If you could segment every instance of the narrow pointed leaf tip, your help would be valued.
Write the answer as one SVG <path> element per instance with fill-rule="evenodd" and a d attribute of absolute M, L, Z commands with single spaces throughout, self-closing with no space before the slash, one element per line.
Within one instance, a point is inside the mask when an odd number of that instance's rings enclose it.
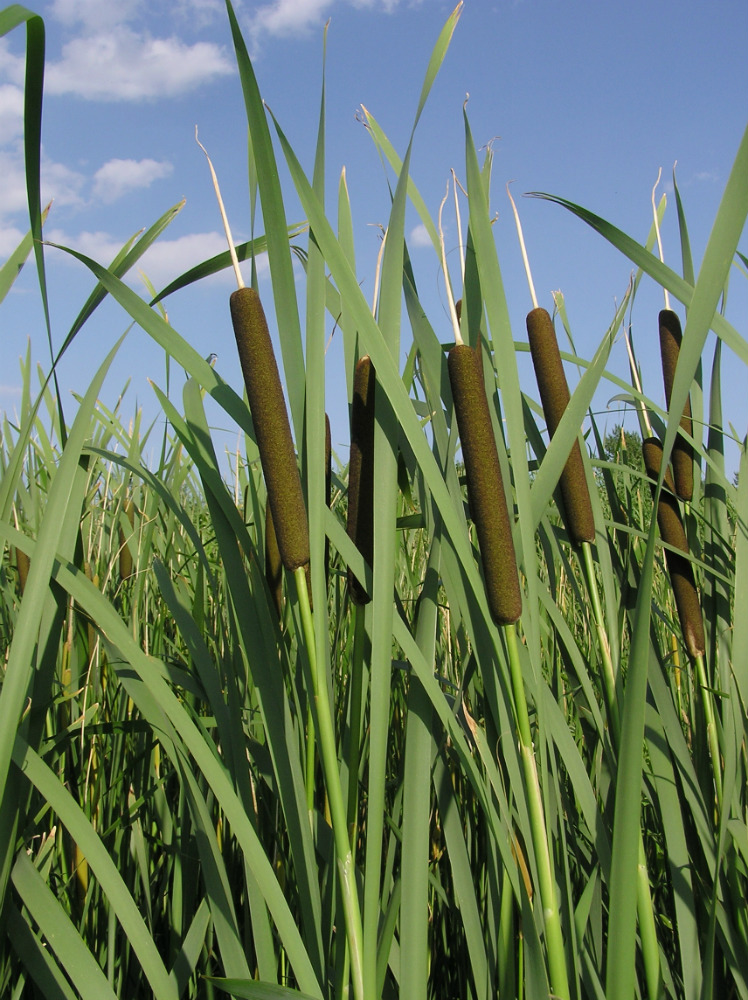
<path fill-rule="evenodd" d="M 554 435 L 570 400 L 570 395 L 551 317 L 544 308 L 535 308 L 527 315 L 526 322 L 531 354 L 544 413 L 550 436 Z M 575 543 L 592 542 L 595 538 L 595 528 L 590 496 L 579 442 L 576 438 L 559 481 L 569 535 Z"/>
<path fill-rule="evenodd" d="M 265 315 L 257 291 L 250 286 L 233 291 L 230 300 L 231 316 L 256 436 L 274 526 L 283 565 L 291 572 L 307 564 L 310 557 L 308 524 L 295 451 L 279 374 Z"/>

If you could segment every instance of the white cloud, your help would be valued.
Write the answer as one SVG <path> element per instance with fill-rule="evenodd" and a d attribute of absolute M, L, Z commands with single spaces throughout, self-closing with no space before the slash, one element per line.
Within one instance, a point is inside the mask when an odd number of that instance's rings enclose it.
<path fill-rule="evenodd" d="M 25 235 L 21 230 L 16 228 L 4 226 L 0 228 L 0 263 L 4 262 L 18 247 Z"/>
<path fill-rule="evenodd" d="M 314 24 L 323 24 L 325 19 L 325 12 L 331 5 L 330 0 L 274 0 L 274 2 L 261 6 L 252 17 L 251 25 L 254 33 L 264 32 L 281 35 L 302 31 Z"/>
<path fill-rule="evenodd" d="M 233 66 L 222 47 L 210 42 L 201 42 L 190 46 L 174 36 L 167 38 L 155 38 L 132 30 L 122 25 L 115 30 L 75 38 L 64 45 L 60 61 L 51 63 L 46 71 L 46 89 L 49 94 L 74 94 L 90 100 L 138 100 L 156 97 L 169 97 L 189 91 L 216 77 L 233 72 Z"/>
<path fill-rule="evenodd" d="M 116 240 L 109 234 L 101 231 L 92 232 L 84 231 L 74 236 L 60 229 L 45 231 L 44 236 L 46 241 L 76 250 L 97 262 L 107 266 L 122 249 L 122 241 Z M 62 259 L 80 266 L 73 257 L 67 254 L 62 255 L 50 247 L 50 251 L 58 260 Z"/>
<path fill-rule="evenodd" d="M 272 0 L 259 6 L 250 19 L 250 29 L 255 37 L 263 33 L 281 35 L 300 33 L 315 25 L 321 27 L 327 18 L 329 9 L 334 6 L 334 0 Z M 391 13 L 400 6 L 403 0 L 346 0 L 357 8 L 373 8 L 380 12 Z M 409 6 L 417 6 L 422 0 L 409 0 Z"/>
<path fill-rule="evenodd" d="M 18 55 L 10 51 L 9 39 L 3 36 L 0 40 L 0 77 L 6 79 L 19 86 L 23 86 L 25 75 L 25 55 Z"/>
<path fill-rule="evenodd" d="M 0 175 L 2 179 L 0 186 L 0 221 L 5 216 L 23 211 L 27 204 L 25 177 L 21 150 L 14 151 L 0 151 Z"/>
<path fill-rule="evenodd" d="M 107 3 L 100 0 L 53 0 L 49 9 L 51 16 L 69 27 L 83 25 L 90 31 L 95 31 L 116 26 L 136 16 L 143 3 L 138 0 L 119 0 Z"/>
<path fill-rule="evenodd" d="M 160 289 L 191 268 L 227 250 L 223 232 L 214 231 L 203 233 L 192 233 L 171 240 L 160 238 L 149 248 L 135 267 L 125 279 L 140 291 L 143 287 L 138 273 L 142 271 L 156 288 Z M 84 231 L 74 235 L 56 228 L 45 232 L 45 240 L 73 249 L 104 265 L 108 266 L 121 249 L 124 241 L 114 238 L 110 233 L 99 231 L 94 232 Z M 228 268 L 207 280 L 223 283 L 230 287 L 236 287 L 233 270 Z M 80 266 L 73 256 L 49 249 L 57 261 Z M 267 256 L 263 255 L 257 259 L 258 274 L 263 275 L 267 270 Z M 245 280 L 249 279 L 249 262 L 244 265 Z"/>
<path fill-rule="evenodd" d="M 415 226 L 411 231 L 409 240 L 412 247 L 428 247 L 432 246 L 432 242 L 425 225 L 421 223 Z"/>
<path fill-rule="evenodd" d="M 172 240 L 160 239 L 151 246 L 144 256 L 140 266 L 156 288 L 162 288 L 174 279 L 196 265 L 225 251 L 227 247 L 225 236 L 222 232 L 213 232 L 189 234 Z M 218 281 L 235 287 L 233 269 L 229 268 L 207 280 Z M 257 259 L 258 273 L 263 274 L 267 268 L 267 259 L 264 255 Z M 247 262 L 245 277 L 248 281 L 249 265 Z"/>
<path fill-rule="evenodd" d="M 111 203 L 130 191 L 148 187 L 156 180 L 169 176 L 173 171 L 172 164 L 166 161 L 159 162 L 151 159 L 145 159 L 138 161 L 131 159 L 112 159 L 102 166 L 95 174 L 93 180 L 93 196 L 107 203 Z"/>
<path fill-rule="evenodd" d="M 1 84 L 0 89 L 0 134 L 4 145 L 22 134 L 23 130 L 23 93 L 20 88 L 10 84 Z"/>

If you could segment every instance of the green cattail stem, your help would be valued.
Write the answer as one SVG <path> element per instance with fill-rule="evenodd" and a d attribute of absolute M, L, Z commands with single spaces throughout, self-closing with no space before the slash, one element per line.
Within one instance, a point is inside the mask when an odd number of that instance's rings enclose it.
<path fill-rule="evenodd" d="M 326 677 L 320 676 L 316 659 L 316 647 L 314 626 L 304 568 L 299 566 L 294 572 L 299 602 L 299 606 L 313 689 L 312 693 L 316 710 L 317 737 L 329 806 L 336 853 L 347 939 L 350 955 L 354 1000 L 364 1000 L 363 971 L 363 933 L 353 857 L 351 849 L 339 771 L 334 724 L 328 694 Z"/>
<path fill-rule="evenodd" d="M 516 722 L 519 736 L 520 753 L 527 792 L 527 800 L 531 831 L 537 866 L 539 895 L 543 911 L 550 984 L 552 996 L 569 1000 L 570 993 L 561 921 L 552 860 L 544 814 L 543 801 L 535 757 L 518 648 L 517 630 L 513 624 L 503 629 L 508 648 L 510 672 L 514 701 Z"/>
<path fill-rule="evenodd" d="M 468 499 L 472 518 L 475 524 L 484 572 L 487 601 L 492 618 L 496 624 L 507 625 L 516 622 L 521 615 L 522 601 L 510 520 L 479 358 L 474 349 L 463 343 L 452 348 L 448 356 L 448 369 L 460 437 L 468 489 Z"/>
<path fill-rule="evenodd" d="M 133 561 L 131 552 L 129 546 L 129 540 L 132 535 L 134 524 L 134 506 L 131 498 L 124 501 L 123 509 L 129 525 L 129 530 L 126 536 L 122 526 L 119 527 L 119 567 L 120 579 L 123 581 L 127 580 L 132 576 L 133 570 Z"/>
<path fill-rule="evenodd" d="M 552 320 L 548 312 L 542 308 L 535 308 L 525 317 L 531 354 L 544 414 L 551 439 L 555 433 L 569 403 L 570 395 Z M 578 438 L 574 443 L 559 481 L 568 533 L 574 543 L 593 542 L 595 538 L 595 527 L 589 491 Z"/>
<path fill-rule="evenodd" d="M 374 504 L 374 441 L 375 419 L 375 370 L 370 357 L 366 354 L 358 362 L 355 369 L 351 413 L 351 435 L 348 496 L 347 533 L 368 565 L 372 566 L 374 549 L 373 528 Z M 362 582 L 349 570 L 348 576 L 351 599 L 358 606 L 367 604 L 371 599 Z"/>
<path fill-rule="evenodd" d="M 682 338 L 681 324 L 677 314 L 668 309 L 659 312 L 659 331 L 663 374 L 666 402 L 669 410 L 672 391 Z M 690 501 L 693 495 L 693 477 L 694 451 L 692 446 L 679 432 L 674 445 L 672 455 L 673 476 L 676 494 L 681 500 Z M 680 421 L 680 427 L 689 436 L 693 437 L 693 426 L 690 395 L 689 393 Z"/>
<path fill-rule="evenodd" d="M 231 316 L 258 447 L 281 558 L 286 569 L 291 572 L 309 563 L 309 531 L 297 461 L 278 369 L 265 315 L 257 291 L 250 287 L 243 287 L 233 292 L 230 298 Z"/>

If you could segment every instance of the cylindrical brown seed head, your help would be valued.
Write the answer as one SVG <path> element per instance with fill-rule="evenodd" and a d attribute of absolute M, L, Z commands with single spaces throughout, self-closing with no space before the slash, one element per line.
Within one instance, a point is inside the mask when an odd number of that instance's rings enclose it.
<path fill-rule="evenodd" d="M 476 352 L 467 345 L 457 345 L 449 351 L 448 369 L 464 460 L 471 514 L 475 523 L 483 567 L 489 610 L 496 624 L 507 625 L 517 621 L 521 614 L 522 600 L 510 521 L 487 399 Z"/>
<path fill-rule="evenodd" d="M 131 499 L 127 499 L 124 503 L 123 508 L 131 529 L 126 536 L 120 523 L 119 532 L 119 563 L 120 579 L 124 581 L 128 579 L 132 576 L 133 564 L 132 555 L 129 546 L 129 540 L 132 534 L 132 529 L 134 526 L 134 506 Z"/>
<path fill-rule="evenodd" d="M 375 370 L 370 358 L 367 354 L 359 360 L 355 368 L 351 412 L 351 437 L 349 471 L 347 533 L 369 566 L 373 563 L 374 459 L 375 404 Z M 371 598 L 362 583 L 349 568 L 348 576 L 351 599 L 356 605 L 365 605 Z"/>
<path fill-rule="evenodd" d="M 282 618 L 282 563 L 278 546 L 270 505 L 266 503 L 265 514 L 265 576 L 279 620 Z"/>
<path fill-rule="evenodd" d="M 30 559 L 26 552 L 15 547 L 15 559 L 19 582 L 19 589 L 21 596 L 24 593 L 30 567 Z"/>
<path fill-rule="evenodd" d="M 702 614 L 692 566 L 689 556 L 689 548 L 674 490 L 674 483 L 669 470 L 666 473 L 657 509 L 657 520 L 662 540 L 679 551 L 665 550 L 665 556 L 684 640 L 689 653 L 693 657 L 703 655 L 706 649 Z M 663 451 L 661 443 L 657 438 L 646 438 L 641 445 L 646 471 L 651 480 L 657 480 L 660 473 Z M 656 487 L 651 483 L 653 495 Z"/>
<path fill-rule="evenodd" d="M 309 562 L 309 541 L 308 524 L 294 446 L 279 374 L 265 315 L 256 289 L 245 287 L 233 292 L 230 299 L 231 316 L 258 447 L 281 558 L 286 569 L 292 572 Z"/>
<path fill-rule="evenodd" d="M 666 401 L 669 408 L 682 337 L 681 325 L 677 314 L 670 310 L 662 310 L 659 314 L 659 330 L 662 364 Z M 694 452 L 692 446 L 679 434 L 676 439 L 672 454 L 673 475 L 676 493 L 682 500 L 691 501 L 693 494 L 693 474 Z M 693 427 L 690 394 L 689 393 L 680 421 L 680 428 L 693 437 Z"/>
<path fill-rule="evenodd" d="M 545 309 L 535 308 L 527 315 L 526 322 L 531 354 L 544 413 L 550 436 L 554 435 L 570 400 L 570 395 L 551 317 Z M 595 541 L 595 528 L 589 490 L 578 438 L 573 445 L 559 482 L 566 517 L 567 529 L 572 540 L 577 543 Z"/>

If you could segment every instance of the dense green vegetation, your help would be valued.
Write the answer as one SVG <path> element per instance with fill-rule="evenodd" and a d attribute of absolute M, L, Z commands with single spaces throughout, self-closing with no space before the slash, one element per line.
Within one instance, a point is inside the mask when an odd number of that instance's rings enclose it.
<path fill-rule="evenodd" d="M 748 998 L 747 616 L 738 612 L 748 590 L 748 449 L 744 440 L 737 481 L 725 469 L 719 356 L 723 342 L 747 365 L 748 343 L 719 308 L 748 210 L 748 131 L 742 139 L 703 260 L 696 273 L 679 196 L 683 273 L 677 275 L 644 246 L 574 204 L 565 206 L 630 257 L 637 276 L 592 359 L 561 353 L 584 371 L 550 440 L 541 404 L 520 388 L 515 354 L 528 348 L 525 331 L 511 330 L 489 212 L 491 150 L 480 160 L 465 116 L 465 258 L 458 276 L 448 272 L 439 230 L 402 162 L 372 117 L 367 123 L 375 143 L 397 172 L 374 309 L 360 293 L 344 179 L 332 227 L 322 204 L 322 171 L 307 179 L 279 125 L 268 117 L 231 6 L 227 5 L 252 139 L 252 198 L 260 198 L 272 279 L 284 377 L 306 511 L 310 561 L 283 573 L 280 595 L 266 570 L 270 525 L 257 428 L 269 416 L 238 396 L 166 320 L 121 280 L 172 218 L 167 214 L 107 268 L 78 255 L 98 282 L 68 337 L 68 346 L 102 297 L 109 295 L 187 372 L 181 407 L 155 386 L 169 426 L 150 465 L 143 457 L 152 435 L 98 398 L 117 344 L 65 425 L 50 376 L 37 394 L 28 356 L 17 423 L 4 417 L 0 447 L 0 631 L 4 652 L 0 693 L 0 995 L 11 998 L 276 997 L 356 998 Z M 348 535 L 348 468 L 326 475 L 323 352 L 332 321 L 345 337 L 349 404 L 357 360 L 368 355 L 374 370 L 373 483 L 370 563 Z M 475 467 L 464 468 L 446 357 L 455 340 L 477 349 L 513 541 L 495 559 L 478 548 L 469 495 Z M 605 369 L 608 356 L 644 272 L 663 286 L 685 319 L 668 413 Z M 46 297 L 38 175 L 44 23 L 18 6 L 0 12 L 0 32 L 27 29 L 26 136 L 31 233 L 0 271 L 0 300 L 31 253 Z M 403 235 L 407 200 L 417 207 L 443 266 L 455 329 L 444 344 L 420 302 Z M 657 436 L 670 456 L 689 394 L 693 418 L 693 496 L 679 501 L 642 464 L 642 438 Z M 307 280 L 297 287 L 275 157 L 283 155 L 313 234 L 301 248 Z M 570 536 L 559 484 L 575 441 L 582 461 L 571 486 L 589 495 L 595 539 Z M 232 481 L 224 478 L 203 405 L 208 393 L 245 436 Z M 642 432 L 598 429 L 590 403 L 605 378 L 628 397 Z M 493 574 L 518 573 L 520 620 L 496 624 L 484 588 L 487 558 Z M 675 565 L 699 587 L 699 623 L 684 621 L 670 585 Z M 684 526 L 688 553 L 664 545 L 653 512 L 664 507 Z M 439 36 L 426 73 L 419 115 L 457 23 L 458 7 Z M 181 286 L 231 262 L 228 254 L 176 283 Z M 713 357 L 702 356 L 710 329 L 718 337 Z M 702 628 L 703 650 L 686 638 Z"/>

